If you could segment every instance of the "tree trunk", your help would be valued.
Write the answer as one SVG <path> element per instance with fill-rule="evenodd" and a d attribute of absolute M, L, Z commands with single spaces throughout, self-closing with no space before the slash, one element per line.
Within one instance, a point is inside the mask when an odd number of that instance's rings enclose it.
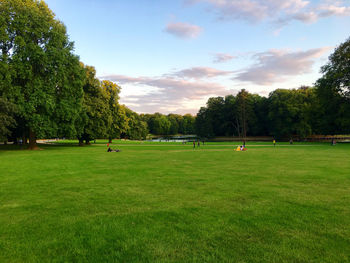
<path fill-rule="evenodd" d="M 24 144 L 22 145 L 27 144 L 27 138 L 24 132 L 23 131 L 22 140 L 22 144 Z"/>
<path fill-rule="evenodd" d="M 79 146 L 84 146 L 84 140 L 82 138 L 78 138 L 79 142 Z"/>
<path fill-rule="evenodd" d="M 33 129 L 29 129 L 29 142 L 28 149 L 31 150 L 37 150 L 39 149 L 36 143 L 36 136 L 34 132 L 31 130 Z"/>
<path fill-rule="evenodd" d="M 112 138 L 109 138 L 109 143 L 112 143 Z"/>
<path fill-rule="evenodd" d="M 241 131 L 240 128 L 241 130 L 238 119 L 236 119 L 236 128 L 238 137 L 241 138 Z"/>

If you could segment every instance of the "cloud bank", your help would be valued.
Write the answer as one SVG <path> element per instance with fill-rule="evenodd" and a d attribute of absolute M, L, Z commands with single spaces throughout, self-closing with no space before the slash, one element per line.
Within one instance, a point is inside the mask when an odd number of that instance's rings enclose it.
<path fill-rule="evenodd" d="M 133 107 L 133 109 L 139 112 L 156 112 L 158 111 L 166 113 L 172 112 L 183 113 L 195 113 L 200 108 L 195 104 L 210 96 L 224 96 L 233 92 L 225 88 L 225 86 L 215 82 L 210 82 L 198 79 L 195 81 L 188 80 L 176 77 L 167 76 L 157 77 L 133 77 L 122 75 L 109 75 L 103 77 L 121 85 L 126 84 L 131 85 L 135 85 L 140 87 L 145 86 L 153 87 L 153 90 L 143 95 L 131 95 L 126 98 L 122 98 L 122 102 Z"/>
<path fill-rule="evenodd" d="M 219 20 L 244 20 L 253 23 L 261 22 L 266 20 L 280 25 L 285 25 L 292 21 L 299 21 L 305 23 L 312 23 L 322 18 L 333 16 L 350 16 L 350 6 L 342 1 L 323 1 L 320 3 L 315 4 L 310 1 L 302 0 L 242 0 L 238 1 L 234 0 L 187 0 L 186 3 L 189 4 L 204 3 L 208 5 L 210 12 L 214 12 Z"/>
<path fill-rule="evenodd" d="M 312 49 L 305 51 L 289 52 L 285 50 L 272 50 L 265 52 L 255 54 L 254 57 L 257 61 L 256 63 L 239 73 L 237 75 L 234 79 L 245 82 L 250 82 L 257 85 L 270 85 L 277 82 L 284 81 L 289 77 L 310 73 L 314 64 L 316 59 L 321 57 L 325 53 L 330 50 L 330 47 L 325 47 L 321 48 Z"/>
<path fill-rule="evenodd" d="M 271 50 L 254 54 L 252 57 L 256 62 L 244 69 L 229 71 L 222 70 L 209 67 L 194 67 L 180 70 L 153 77 L 120 75 L 114 74 L 101 77 L 115 82 L 123 87 L 131 87 L 136 88 L 138 92 L 124 97 L 121 93 L 121 102 L 138 112 L 160 112 L 167 113 L 174 112 L 183 114 L 186 113 L 196 113 L 201 105 L 204 105 L 209 97 L 218 96 L 224 96 L 230 94 L 236 94 L 238 89 L 240 89 L 244 83 L 250 84 L 252 89 L 257 88 L 261 90 L 262 86 L 273 85 L 278 83 L 285 84 L 288 79 L 290 87 L 294 87 L 293 82 L 294 77 L 312 72 L 314 63 L 331 48 L 323 47 L 302 51 L 278 50 Z M 267 92 L 272 91 L 272 87 L 264 88 Z M 255 90 L 247 89 L 253 92 Z"/>

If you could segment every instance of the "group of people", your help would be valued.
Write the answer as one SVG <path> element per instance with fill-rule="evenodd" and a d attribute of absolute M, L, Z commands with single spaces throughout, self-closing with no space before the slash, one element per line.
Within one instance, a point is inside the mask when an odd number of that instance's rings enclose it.
<path fill-rule="evenodd" d="M 193 141 L 193 149 L 197 148 L 196 147 L 196 144 L 198 148 L 200 147 L 200 141 L 197 142 L 197 144 L 196 143 L 196 141 Z M 204 146 L 204 141 L 202 142 L 203 144 Z"/>
<path fill-rule="evenodd" d="M 236 146 L 238 147 L 235 149 L 233 150 L 238 151 L 247 151 L 247 149 L 245 145 L 240 145 L 242 146 Z"/>

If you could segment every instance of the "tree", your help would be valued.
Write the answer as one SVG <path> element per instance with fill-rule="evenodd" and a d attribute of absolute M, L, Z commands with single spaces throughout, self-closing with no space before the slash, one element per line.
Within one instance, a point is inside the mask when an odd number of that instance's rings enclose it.
<path fill-rule="evenodd" d="M 154 113 L 149 119 L 149 128 L 151 133 L 157 135 L 168 135 L 170 130 L 171 124 L 167 117 L 160 113 Z"/>
<path fill-rule="evenodd" d="M 268 114 L 270 126 L 270 131 L 272 135 L 278 138 L 288 138 L 293 135 L 297 135 L 304 138 L 312 133 L 312 119 L 317 116 L 311 113 L 315 103 L 313 93 L 314 91 L 310 88 L 300 88 L 291 90 L 279 89 L 270 93 L 269 99 L 269 114 Z"/>
<path fill-rule="evenodd" d="M 238 136 L 238 120 L 237 113 L 235 109 L 236 99 L 236 97 L 232 95 L 228 95 L 225 97 L 224 106 L 224 121 L 223 126 L 225 130 L 225 135 L 227 136 L 231 135 L 233 136 L 237 133 Z"/>
<path fill-rule="evenodd" d="M 292 91 L 283 89 L 278 89 L 270 93 L 269 98 L 269 112 L 268 117 L 269 115 L 270 130 L 271 134 L 276 138 L 289 137 L 293 134 L 293 125 L 294 119 L 297 113 L 297 107 L 291 103 Z"/>
<path fill-rule="evenodd" d="M 121 88 L 116 84 L 110 81 L 103 80 L 101 84 L 102 86 L 102 90 L 105 92 L 108 99 L 109 113 L 111 122 L 107 130 L 108 139 L 111 144 L 113 138 L 119 138 L 122 132 L 126 130 L 127 123 L 127 119 L 124 106 L 123 108 L 119 103 L 119 95 Z"/>
<path fill-rule="evenodd" d="M 249 93 L 245 90 L 243 89 L 237 94 L 236 99 L 236 110 L 238 118 L 238 124 L 237 128 L 239 136 L 245 141 L 246 140 L 247 132 L 247 118 L 248 112 L 250 109 L 249 105 L 248 100 Z"/>
<path fill-rule="evenodd" d="M 104 138 L 108 137 L 108 132 L 112 124 L 113 120 L 111 112 L 109 107 L 110 95 L 108 92 L 104 92 L 100 82 L 96 77 L 96 71 L 94 67 L 90 66 L 83 66 L 86 74 L 85 77 L 85 82 L 83 88 L 84 94 L 83 99 L 83 103 L 79 117 L 76 122 L 77 136 L 79 140 L 79 144 L 83 145 L 84 140 L 86 144 L 89 144 L 91 140 L 98 138 Z"/>
<path fill-rule="evenodd" d="M 212 124 L 212 120 L 207 108 L 202 106 L 197 114 L 195 121 L 196 134 L 201 137 L 206 138 L 210 138 L 215 136 L 213 130 Z"/>
<path fill-rule="evenodd" d="M 249 123 L 250 129 L 249 134 L 253 136 L 266 136 L 269 134 L 268 117 L 268 98 L 259 96 L 260 95 L 254 94 L 253 94 L 251 100 L 252 98 L 252 103 L 255 116 L 255 120 L 253 117 L 253 121 Z"/>
<path fill-rule="evenodd" d="M 190 134 L 194 134 L 195 132 L 195 117 L 193 115 L 189 114 L 185 114 L 183 117 L 183 128 L 184 134 L 188 135 Z"/>
<path fill-rule="evenodd" d="M 23 119 L 23 125 L 29 135 L 29 149 L 36 149 L 36 138 L 56 136 L 66 133 L 70 134 L 74 133 L 74 123 L 81 107 L 82 89 L 82 74 L 78 57 L 73 54 L 73 43 L 68 40 L 65 26 L 59 21 L 43 1 L 29 0 L 0 0 L 0 70 L 1 78 L 5 80 L 5 85 L 0 85 L 0 96 L 13 103 L 17 106 L 19 117 Z"/>
<path fill-rule="evenodd" d="M 179 131 L 179 121 L 180 117 L 182 120 L 182 116 L 175 114 L 169 114 L 167 117 L 167 118 L 169 121 L 170 122 L 169 135 L 174 135 L 178 133 Z"/>
<path fill-rule="evenodd" d="M 345 98 L 350 99 L 350 37 L 349 39 L 337 47 L 333 53 L 329 56 L 329 61 L 326 65 L 321 68 L 321 72 L 324 74 L 323 77 L 318 80 L 318 84 L 322 86 L 322 85 L 327 84 L 329 88 L 333 89 L 334 91 L 338 93 Z"/>
<path fill-rule="evenodd" d="M 127 117 L 128 123 L 127 129 L 126 129 L 125 133 L 122 134 L 123 137 L 134 140 L 146 139 L 146 138 L 148 134 L 148 130 L 147 123 L 141 119 L 139 115 L 128 108 L 124 106 L 123 106 Z"/>
<path fill-rule="evenodd" d="M 258 130 L 257 125 L 256 108 L 259 102 L 261 97 L 255 94 L 251 94 L 245 90 L 243 88 L 235 97 L 231 95 L 225 97 L 224 116 L 225 116 L 223 122 L 227 128 L 233 133 L 230 134 L 236 134 L 244 141 L 247 135 L 256 135 L 256 131 Z"/>
<path fill-rule="evenodd" d="M 320 69 L 323 75 L 316 83 L 316 91 L 323 113 L 323 130 L 329 133 L 335 134 L 336 133 L 346 133 L 350 132 L 350 38 L 335 49 L 335 51 L 330 56 L 327 64 Z"/>
<path fill-rule="evenodd" d="M 178 125 L 178 133 L 182 134 L 186 134 L 184 132 L 184 119 L 182 115 L 177 114 L 173 114 L 174 119 L 175 118 Z"/>
<path fill-rule="evenodd" d="M 10 128 L 14 127 L 16 123 L 13 115 L 15 114 L 16 109 L 15 105 L 0 97 L 0 140 L 8 141 L 7 140 L 7 136 L 9 136 L 11 132 Z"/>
<path fill-rule="evenodd" d="M 215 135 L 216 136 L 221 136 L 225 135 L 225 129 L 224 114 L 224 107 L 225 103 L 223 97 L 214 97 L 208 99 L 207 104 L 208 115 L 210 115 L 210 117 L 212 124 L 212 128 Z"/>
<path fill-rule="evenodd" d="M 303 86 L 298 89 L 292 91 L 295 95 L 295 100 L 294 104 L 296 104 L 299 110 L 297 114 L 297 117 L 294 124 L 294 132 L 301 138 L 305 138 L 313 133 L 313 120 L 317 120 L 318 114 L 314 111 L 316 107 L 315 94 L 315 90 L 306 86 Z"/>

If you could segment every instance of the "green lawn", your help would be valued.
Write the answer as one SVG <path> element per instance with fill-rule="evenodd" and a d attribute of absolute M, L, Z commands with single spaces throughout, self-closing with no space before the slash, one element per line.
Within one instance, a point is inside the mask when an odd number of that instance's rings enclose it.
<path fill-rule="evenodd" d="M 270 143 L 248 143 L 248 152 L 234 152 L 232 147 L 238 143 L 209 143 L 194 150 L 191 144 L 184 145 L 177 143 L 132 143 L 115 141 L 114 147 L 122 149 L 121 153 L 107 153 L 105 142 L 79 147 L 72 143 L 56 145 L 42 145 L 43 151 L 16 150 L 16 146 L 0 146 L 0 262 L 308 262 L 350 262 L 350 145 L 342 144 L 332 147 L 328 144 L 280 144 L 273 148 Z"/>

